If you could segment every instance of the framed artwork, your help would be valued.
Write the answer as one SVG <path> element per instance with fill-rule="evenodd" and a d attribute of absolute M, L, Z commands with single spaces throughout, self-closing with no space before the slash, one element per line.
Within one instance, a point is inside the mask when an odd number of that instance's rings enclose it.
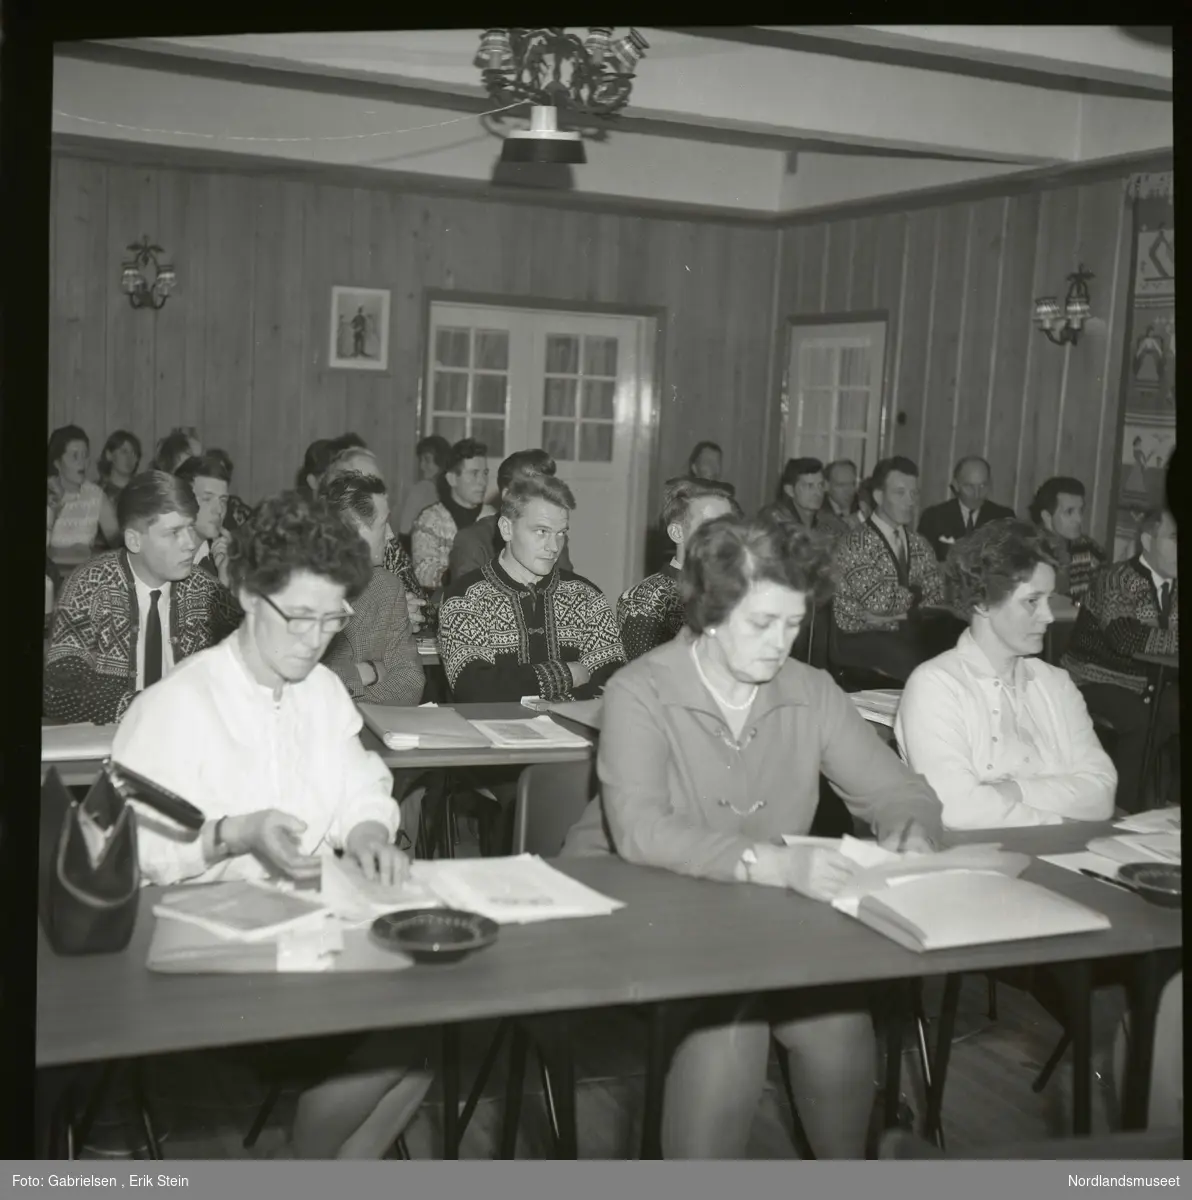
<path fill-rule="evenodd" d="M 341 369 L 384 371 L 388 369 L 390 322 L 390 290 L 345 286 L 332 286 L 328 366 Z"/>

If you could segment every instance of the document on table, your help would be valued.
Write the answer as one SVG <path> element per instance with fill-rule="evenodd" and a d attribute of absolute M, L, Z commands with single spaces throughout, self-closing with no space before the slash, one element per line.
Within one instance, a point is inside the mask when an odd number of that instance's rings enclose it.
<path fill-rule="evenodd" d="M 87 723 L 74 723 L 62 725 L 42 725 L 42 762 L 50 762 L 107 759 L 110 754 L 116 728 L 116 724 L 98 725 Z"/>
<path fill-rule="evenodd" d="M 410 876 L 399 885 L 389 886 L 365 879 L 358 867 L 332 854 L 324 854 L 319 895 L 323 904 L 340 919 L 352 925 L 369 924 L 378 916 L 388 913 L 428 907 L 438 907 L 443 903 L 423 881 L 415 877 L 415 872 L 426 863 L 413 863 Z"/>
<path fill-rule="evenodd" d="M 603 699 L 599 698 L 577 701 L 545 701 L 538 697 L 523 697 L 521 701 L 522 705 L 539 712 L 553 713 L 596 730 L 601 728 Z"/>
<path fill-rule="evenodd" d="M 469 723 L 487 738 L 495 748 L 522 749 L 532 746 L 542 748 L 587 748 L 590 744 L 585 738 L 566 729 L 545 714 L 528 719 L 490 720 L 473 720 Z"/>
<path fill-rule="evenodd" d="M 1114 828 L 1123 832 L 1142 833 L 1179 833 L 1181 826 L 1181 811 L 1179 807 L 1172 806 L 1139 814 L 1131 815 L 1116 822 Z"/>
<path fill-rule="evenodd" d="M 1111 837 L 1093 839 L 1088 844 L 1088 850 L 1119 863 L 1149 861 L 1180 865 L 1183 858 L 1179 832 L 1135 834 L 1124 833 Z"/>
<path fill-rule="evenodd" d="M 897 713 L 902 693 L 900 689 L 869 689 L 848 694 L 862 716 L 871 721 L 893 727 Z"/>
<path fill-rule="evenodd" d="M 363 703 L 357 705 L 364 721 L 390 750 L 416 749 L 484 749 L 491 745 L 491 741 L 453 709 L 429 705 L 417 707 L 386 706 Z"/>

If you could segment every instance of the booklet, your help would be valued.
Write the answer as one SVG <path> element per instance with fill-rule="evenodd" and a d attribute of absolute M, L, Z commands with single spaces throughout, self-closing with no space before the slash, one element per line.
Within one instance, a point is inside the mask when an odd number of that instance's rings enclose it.
<path fill-rule="evenodd" d="M 862 716 L 871 721 L 893 727 L 902 694 L 901 689 L 870 689 L 850 693 L 850 698 Z"/>
<path fill-rule="evenodd" d="M 492 742 L 452 708 L 427 705 L 416 707 L 384 706 L 361 702 L 358 706 L 364 721 L 388 748 L 396 750 L 422 748 L 430 749 L 489 748 Z"/>
<path fill-rule="evenodd" d="M 1181 828 L 1181 810 L 1177 805 L 1125 817 L 1115 823 L 1114 828 L 1125 832 L 1144 833 L 1178 833 Z"/>
<path fill-rule="evenodd" d="M 248 879 L 215 883 L 183 886 L 167 891 L 152 910 L 157 917 L 192 924 L 224 939 L 246 943 L 274 940 L 284 932 L 325 922 L 329 912 L 321 900 L 284 890 L 268 883 Z"/>
<path fill-rule="evenodd" d="M 1121 864 L 1142 861 L 1151 861 L 1179 865 L 1182 861 L 1182 849 L 1179 831 L 1158 833 L 1134 834 L 1125 833 L 1110 837 L 1091 839 L 1088 844 L 1088 851 Z"/>
<path fill-rule="evenodd" d="M 566 729 L 545 714 L 536 717 L 502 720 L 473 720 L 469 723 L 484 735 L 492 746 L 499 748 L 522 749 L 531 746 L 542 748 L 588 748 L 591 744 L 587 739 Z"/>

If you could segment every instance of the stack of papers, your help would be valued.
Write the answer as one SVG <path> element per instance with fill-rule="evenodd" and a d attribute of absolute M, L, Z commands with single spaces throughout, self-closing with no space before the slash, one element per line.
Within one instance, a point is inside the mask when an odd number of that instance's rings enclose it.
<path fill-rule="evenodd" d="M 1179 865 L 1183 861 L 1179 833 L 1151 833 L 1147 834 L 1123 834 L 1113 837 L 1090 840 L 1087 851 L 1118 863 L 1152 861 Z"/>
<path fill-rule="evenodd" d="M 193 885 L 168 891 L 153 909 L 155 917 L 196 926 L 226 940 L 248 943 L 274 940 L 284 933 L 321 927 L 326 921 L 328 910 L 320 900 L 300 895 L 263 882 L 240 880 L 207 885 Z"/>
<path fill-rule="evenodd" d="M 1181 809 L 1174 806 L 1129 816 L 1115 823 L 1114 829 L 1135 833 L 1179 833 L 1181 829 Z"/>
<path fill-rule="evenodd" d="M 891 727 L 894 725 L 902 693 L 901 689 L 871 689 L 850 693 L 850 697 L 860 713 L 865 719 Z"/>
<path fill-rule="evenodd" d="M 117 725 L 95 725 L 88 722 L 62 725 L 42 725 L 42 762 L 50 762 L 92 760 L 104 760 L 109 757 Z"/>
<path fill-rule="evenodd" d="M 469 722 L 452 709 L 428 705 L 415 708 L 362 703 L 358 706 L 365 722 L 388 748 L 396 750 L 423 748 L 433 749 L 488 748 L 492 743 Z"/>
<path fill-rule="evenodd" d="M 468 723 L 487 737 L 492 746 L 498 748 L 523 749 L 529 746 L 540 748 L 560 748 L 571 747 L 585 749 L 591 744 L 585 738 L 566 729 L 545 714 L 528 719 L 488 720 L 474 720 Z"/>

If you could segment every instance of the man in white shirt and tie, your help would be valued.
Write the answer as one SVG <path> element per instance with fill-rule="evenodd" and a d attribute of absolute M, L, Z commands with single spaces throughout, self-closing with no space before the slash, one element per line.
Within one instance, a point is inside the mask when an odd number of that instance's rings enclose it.
<path fill-rule="evenodd" d="M 833 556 L 839 579 L 832 609 L 837 632 L 830 655 L 838 666 L 877 671 L 896 681 L 905 681 L 920 661 L 931 654 L 920 642 L 917 618 L 919 606 L 943 604 L 943 583 L 938 564 L 925 537 L 912 531 L 919 495 L 917 466 L 908 458 L 896 456 L 877 463 L 871 480 L 876 507 L 869 521 L 851 531 L 838 542 Z"/>
<path fill-rule="evenodd" d="M 951 484 L 953 498 L 928 508 L 923 513 L 919 523 L 919 532 L 930 542 L 938 560 L 943 563 L 954 544 L 977 529 L 995 520 L 1014 517 L 1013 510 L 987 499 L 991 476 L 990 466 L 982 456 L 971 455 L 960 458 L 954 469 Z"/>

